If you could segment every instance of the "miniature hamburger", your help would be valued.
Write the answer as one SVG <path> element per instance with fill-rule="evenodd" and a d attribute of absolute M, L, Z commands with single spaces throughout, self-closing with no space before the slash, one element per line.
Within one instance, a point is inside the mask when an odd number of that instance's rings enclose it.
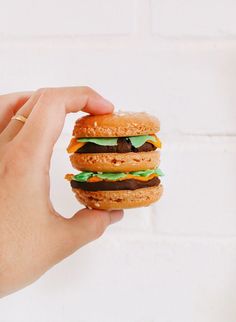
<path fill-rule="evenodd" d="M 90 116 L 86 116 L 77 120 L 74 128 L 72 139 L 66 151 L 71 154 L 70 159 L 73 167 L 81 172 L 77 174 L 70 174 L 66 175 L 66 179 L 70 181 L 71 187 L 77 198 L 81 203 L 90 208 L 107 210 L 147 206 L 156 201 L 161 197 L 163 190 L 159 177 L 163 175 L 159 168 L 161 143 L 159 138 L 154 134 L 160 130 L 160 124 L 158 119 L 146 113 L 118 113 L 113 114 Z"/>

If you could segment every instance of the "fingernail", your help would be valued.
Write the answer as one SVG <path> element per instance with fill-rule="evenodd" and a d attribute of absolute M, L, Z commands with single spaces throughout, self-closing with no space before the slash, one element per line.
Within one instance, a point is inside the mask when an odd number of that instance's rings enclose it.
<path fill-rule="evenodd" d="M 113 224 L 119 221 L 123 218 L 124 214 L 124 211 L 122 210 L 113 210 L 115 211 L 111 211 L 109 212 L 110 216 L 110 223 Z"/>
<path fill-rule="evenodd" d="M 109 100 L 108 100 L 104 98 L 101 98 L 101 101 L 104 103 L 102 104 L 110 108 L 114 108 L 113 102 L 112 104 Z"/>
<path fill-rule="evenodd" d="M 113 107 L 113 103 L 110 101 L 104 98 L 103 98 L 106 104 L 108 105 L 112 105 Z"/>

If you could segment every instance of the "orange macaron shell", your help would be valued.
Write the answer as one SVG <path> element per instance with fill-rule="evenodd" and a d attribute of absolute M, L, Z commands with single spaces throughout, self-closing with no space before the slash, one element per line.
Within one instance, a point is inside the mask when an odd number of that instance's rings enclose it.
<path fill-rule="evenodd" d="M 145 207 L 159 200 L 163 192 L 163 188 L 162 184 L 157 186 L 151 187 L 134 190 L 128 190 L 106 191 L 85 191 L 81 189 L 73 189 L 74 193 L 79 202 L 88 207 L 93 209 L 110 210 L 123 209 L 141 207 Z"/>
<path fill-rule="evenodd" d="M 81 171 L 104 172 L 128 172 L 152 169 L 156 168 L 160 162 L 160 151 L 151 151 L 149 152 L 141 152 L 137 153 L 133 152 L 127 153 L 101 153 L 97 154 L 89 153 L 90 154 L 85 153 L 79 154 L 80 153 L 75 153 L 70 156 L 71 163 L 74 168 Z"/>
<path fill-rule="evenodd" d="M 73 132 L 73 136 L 77 138 L 90 137 L 123 137 L 132 136 L 147 135 L 155 133 L 160 130 L 160 124 L 159 120 L 155 117 L 143 112 L 138 113 L 121 113 L 89 116 L 85 116 L 77 120 Z"/>

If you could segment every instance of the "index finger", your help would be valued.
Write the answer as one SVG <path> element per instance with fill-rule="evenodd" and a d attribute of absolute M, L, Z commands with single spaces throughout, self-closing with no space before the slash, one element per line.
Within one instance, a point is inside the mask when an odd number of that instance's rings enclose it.
<path fill-rule="evenodd" d="M 87 87 L 69 87 L 67 88 L 58 88 L 44 89 L 34 94 L 37 96 L 36 104 L 34 99 L 27 102 L 18 112 L 19 114 L 30 115 L 23 127 L 14 140 L 17 143 L 23 145 L 25 150 L 29 151 L 29 157 L 33 155 L 40 159 L 44 164 L 50 159 L 53 147 L 59 136 L 63 127 L 66 113 L 77 112 L 81 110 L 93 114 L 105 114 L 112 113 L 114 106 L 93 90 Z"/>

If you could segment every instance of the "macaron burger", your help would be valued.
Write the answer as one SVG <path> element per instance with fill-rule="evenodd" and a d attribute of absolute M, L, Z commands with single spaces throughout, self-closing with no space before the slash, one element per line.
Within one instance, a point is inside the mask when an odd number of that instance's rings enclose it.
<path fill-rule="evenodd" d="M 154 134 L 160 130 L 160 124 L 158 119 L 146 113 L 121 113 L 91 116 L 85 116 L 77 120 L 74 129 L 72 138 L 67 150 L 71 155 L 70 159 L 73 167 L 81 172 L 77 174 L 67 174 L 66 179 L 70 181 L 71 187 L 77 198 L 81 203 L 90 208 L 107 210 L 147 206 L 156 201 L 161 197 L 163 190 L 160 179 L 163 174 L 159 168 L 161 143 L 159 138 Z"/>

